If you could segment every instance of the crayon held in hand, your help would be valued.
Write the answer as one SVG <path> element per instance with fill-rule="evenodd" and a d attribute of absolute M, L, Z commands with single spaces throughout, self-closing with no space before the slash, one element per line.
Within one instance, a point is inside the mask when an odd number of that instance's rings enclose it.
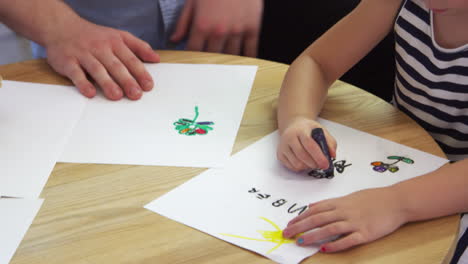
<path fill-rule="evenodd" d="M 329 166 L 326 170 L 322 170 L 326 177 L 329 178 L 333 178 L 334 176 L 334 170 L 333 161 L 332 161 L 327 142 L 322 128 L 314 128 L 311 133 L 312 138 L 314 139 L 321 149 L 323 153 L 328 160 L 329 162 Z"/>

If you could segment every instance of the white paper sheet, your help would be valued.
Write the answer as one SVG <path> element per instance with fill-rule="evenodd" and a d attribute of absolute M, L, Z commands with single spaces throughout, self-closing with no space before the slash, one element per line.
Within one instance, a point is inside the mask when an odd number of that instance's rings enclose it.
<path fill-rule="evenodd" d="M 43 199 L 27 199 L 5 198 L 0 198 L 0 263 L 9 263 L 19 245 L 40 208 L 43 202 Z"/>
<path fill-rule="evenodd" d="M 223 169 L 211 169 L 198 176 L 145 206 L 145 208 L 239 246 L 259 253 L 279 263 L 297 263 L 318 251 L 318 245 L 306 248 L 299 247 L 293 243 L 281 244 L 277 249 L 278 243 L 261 241 L 266 240 L 260 232 L 277 230 L 272 223 L 276 224 L 279 229 L 283 229 L 287 223 L 309 204 L 324 199 L 346 195 L 355 191 L 368 188 L 386 186 L 435 170 L 447 162 L 447 160 L 325 120 L 319 120 L 339 142 L 336 163 L 345 160 L 346 164 L 341 174 L 336 171 L 334 179 L 317 179 L 307 175 L 307 172 L 297 173 L 286 170 L 276 159 L 276 148 L 279 138 L 277 132 L 272 133 L 233 156 Z M 389 167 L 397 166 L 399 170 L 393 173 L 388 170 L 384 172 L 376 172 L 371 162 L 380 161 L 388 164 L 397 162 Z M 409 158 L 415 162 L 411 164 L 386 158 L 395 155 Z M 281 242 L 276 232 L 276 242 Z"/>
<path fill-rule="evenodd" d="M 145 93 L 139 101 L 122 100 L 114 102 L 99 96 L 90 100 L 87 108 L 60 160 L 66 162 L 122 164 L 155 165 L 202 167 L 212 167 L 221 166 L 229 158 L 257 70 L 257 66 L 166 64 L 145 65 L 155 80 L 155 88 L 150 92 Z M 179 118 L 194 119 L 196 106 L 198 106 L 199 115 L 196 121 L 214 121 L 213 129 L 206 134 L 189 136 L 179 134 L 174 125 Z"/>
<path fill-rule="evenodd" d="M 86 100 L 74 87 L 9 81 L 3 81 L 3 86 L 0 90 L 0 193 L 7 196 L 20 197 L 38 197 L 66 143 L 86 104 Z"/>

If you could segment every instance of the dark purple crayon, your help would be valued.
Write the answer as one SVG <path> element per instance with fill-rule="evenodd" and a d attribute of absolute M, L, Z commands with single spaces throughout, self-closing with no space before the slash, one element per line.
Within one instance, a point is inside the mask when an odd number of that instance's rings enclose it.
<path fill-rule="evenodd" d="M 326 169 L 322 171 L 324 171 L 327 178 L 333 178 L 334 176 L 334 170 L 333 161 L 332 161 L 327 142 L 322 128 L 314 128 L 311 133 L 312 138 L 313 138 L 320 147 L 323 153 L 328 160 L 329 162 L 329 167 Z"/>

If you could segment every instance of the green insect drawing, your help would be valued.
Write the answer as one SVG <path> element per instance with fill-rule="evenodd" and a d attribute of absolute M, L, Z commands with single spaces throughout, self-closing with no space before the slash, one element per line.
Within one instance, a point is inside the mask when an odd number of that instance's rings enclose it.
<path fill-rule="evenodd" d="M 205 135 L 209 132 L 207 131 L 213 130 L 212 125 L 214 125 L 214 122 L 208 121 L 196 122 L 197 119 L 199 115 L 198 106 L 196 106 L 195 109 L 195 116 L 193 120 L 184 118 L 181 118 L 177 121 L 173 123 L 175 127 L 175 129 L 179 131 L 179 134 L 188 135 L 188 136 L 199 135 Z"/>
<path fill-rule="evenodd" d="M 281 245 L 289 243 L 294 243 L 294 239 L 288 239 L 283 237 L 282 232 L 282 231 L 275 223 L 268 219 L 264 217 L 259 217 L 263 220 L 271 224 L 275 229 L 274 231 L 263 231 L 259 230 L 258 232 L 261 234 L 264 239 L 260 239 L 247 237 L 236 235 L 221 233 L 221 235 L 250 240 L 258 241 L 263 242 L 269 242 L 277 244 L 266 253 L 268 254 L 272 252 L 281 246 Z"/>

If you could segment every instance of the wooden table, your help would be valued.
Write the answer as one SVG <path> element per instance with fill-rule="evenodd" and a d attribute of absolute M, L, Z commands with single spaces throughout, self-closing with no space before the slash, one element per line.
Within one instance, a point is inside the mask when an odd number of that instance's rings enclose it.
<path fill-rule="evenodd" d="M 12 264 L 33 263 L 61 264 L 120 263 L 272 263 L 268 259 L 146 210 L 143 206 L 205 170 L 197 168 L 115 165 L 77 164 L 57 163 L 41 196 L 46 200 L 12 260 Z M 431 221 L 408 224 L 392 234 L 373 243 L 340 253 L 330 254 L 319 253 L 306 260 L 305 263 L 392 263 L 425 263 L 441 263 L 454 240 L 459 220 L 457 215 Z M 338 81 L 330 91 L 330 95 L 321 117 L 439 156 L 444 156 L 442 151 L 426 132 L 407 117 L 382 100 L 353 86 Z M 276 103 L 282 80 L 287 69 L 287 65 L 257 59 L 206 53 L 161 51 L 162 62 L 185 63 L 201 63 L 259 65 L 259 68 L 235 144 L 234 153 L 276 129 Z M 71 85 L 69 81 L 55 74 L 43 60 L 36 60 L 0 66 L 0 75 L 9 80 Z"/>

